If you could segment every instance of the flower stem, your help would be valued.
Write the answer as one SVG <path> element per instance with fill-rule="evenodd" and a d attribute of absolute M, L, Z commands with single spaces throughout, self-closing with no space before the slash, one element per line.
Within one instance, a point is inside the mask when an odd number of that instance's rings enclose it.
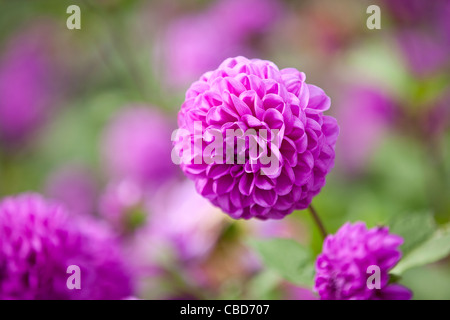
<path fill-rule="evenodd" d="M 323 238 L 325 239 L 327 235 L 327 232 L 320 218 L 317 213 L 317 212 L 312 205 L 308 206 L 314 221 L 318 227 Z"/>

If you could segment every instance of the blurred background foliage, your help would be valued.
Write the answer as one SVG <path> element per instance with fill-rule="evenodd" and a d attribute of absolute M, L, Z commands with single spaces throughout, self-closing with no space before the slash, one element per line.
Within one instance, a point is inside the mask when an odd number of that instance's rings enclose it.
<path fill-rule="evenodd" d="M 108 186 L 125 177 L 109 167 L 116 154 L 142 154 L 128 149 L 127 143 L 104 155 L 106 131 L 122 111 L 134 106 L 144 106 L 162 116 L 171 130 L 176 129 L 176 115 L 189 84 L 228 56 L 243 55 L 272 60 L 281 68 L 294 67 L 306 73 L 309 82 L 321 86 L 332 99 L 331 114 L 336 117 L 342 129 L 337 148 L 336 164 L 323 190 L 313 201 L 329 232 L 334 232 L 346 221 L 364 220 L 370 227 L 388 222 L 397 215 L 430 211 L 441 226 L 449 222 L 450 214 L 450 104 L 450 30 L 448 21 L 450 7 L 447 1 L 341 1 L 245 0 L 239 5 L 238 1 L 174 0 L 148 1 L 132 0 L 72 1 L 60 0 L 12 1 L 2 0 L 0 6 L 0 196 L 29 191 L 37 191 L 66 202 L 90 201 L 91 214 L 107 220 L 99 208 Z M 314 298 L 310 290 L 294 287 L 260 266 L 259 259 L 248 245 L 248 239 L 269 236 L 293 238 L 312 248 L 314 255 L 321 251 L 322 239 L 307 212 L 295 212 L 284 221 L 267 223 L 272 229 L 266 232 L 262 225 L 227 219 L 209 207 L 210 213 L 221 217 L 220 228 L 207 226 L 218 236 L 208 238 L 212 245 L 199 258 L 183 260 L 171 257 L 170 248 L 161 247 L 156 255 L 158 273 L 139 275 L 136 296 L 140 298 Z M 124 240 L 124 247 L 135 246 L 135 234 L 146 219 L 138 216 L 164 215 L 168 206 L 149 209 L 142 203 L 173 194 L 174 198 L 190 193 L 175 191 L 185 183 L 175 164 L 163 170 L 163 179 L 145 190 L 145 200 L 123 205 L 122 214 L 135 221 Z M 412 289 L 417 299 L 450 299 L 450 261 L 446 259 L 432 265 L 412 269 L 404 274 L 401 282 Z M 381 7 L 381 30 L 368 30 L 366 9 L 372 3 Z M 81 30 L 68 30 L 66 7 L 76 3 L 81 9 Z M 73 173 L 77 181 L 79 171 L 87 172 L 89 183 L 84 180 L 79 184 L 69 178 L 56 187 L 51 184 L 61 171 Z M 186 196 L 174 210 L 188 216 L 201 209 Z M 21 50 L 31 45 L 32 57 L 20 61 Z M 149 157 L 148 166 L 161 157 L 159 149 L 150 147 L 154 157 Z M 33 66 L 26 63 L 43 64 L 44 72 L 33 72 Z M 15 81 L 14 75 L 21 72 L 27 75 Z M 36 118 L 25 120 L 21 118 L 36 113 Z M 166 141 L 170 152 L 170 136 L 162 136 Z M 172 162 L 168 156 L 159 161 Z M 126 133 L 135 130 L 131 124 Z M 253 10 L 245 10 L 245 2 Z M 241 27 L 233 31 L 234 24 Z"/>

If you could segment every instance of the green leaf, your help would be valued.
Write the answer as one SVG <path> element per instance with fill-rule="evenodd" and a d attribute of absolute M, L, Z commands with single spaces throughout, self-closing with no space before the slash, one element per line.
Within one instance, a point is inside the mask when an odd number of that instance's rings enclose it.
<path fill-rule="evenodd" d="M 312 254 L 310 250 L 304 247 L 297 242 L 290 239 L 274 238 L 267 240 L 251 240 L 250 244 L 260 255 L 266 267 L 277 272 L 288 281 L 298 285 L 310 287 L 313 285 L 314 271 L 314 263 Z"/>
<path fill-rule="evenodd" d="M 401 249 L 403 256 L 407 256 L 412 250 L 426 241 L 436 232 L 436 226 L 432 214 L 429 212 L 419 212 L 415 213 L 410 213 L 394 217 L 389 224 L 391 233 L 399 235 L 404 238 L 404 242 L 400 249 Z"/>
<path fill-rule="evenodd" d="M 267 300 L 272 298 L 276 292 L 281 280 L 280 276 L 277 271 L 271 270 L 264 270 L 251 279 L 248 288 L 248 293 L 249 299 L 263 300 Z"/>
<path fill-rule="evenodd" d="M 444 258 L 450 254 L 450 228 L 446 228 L 441 230 L 436 231 L 434 235 L 428 240 L 424 242 L 413 250 L 401 260 L 391 272 L 396 275 L 401 275 L 405 271 L 412 268 L 424 265 L 438 261 Z"/>

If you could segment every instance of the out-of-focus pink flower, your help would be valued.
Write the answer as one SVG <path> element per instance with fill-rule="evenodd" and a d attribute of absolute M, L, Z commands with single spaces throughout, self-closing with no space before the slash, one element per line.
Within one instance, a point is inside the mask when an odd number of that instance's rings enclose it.
<path fill-rule="evenodd" d="M 281 5 L 278 1 L 270 0 L 220 0 L 215 2 L 208 8 L 198 14 L 184 16 L 176 20 L 167 28 L 163 48 L 169 83 L 178 86 L 185 85 L 199 77 L 203 73 L 212 68 L 229 56 L 244 55 L 254 55 L 254 49 L 250 44 L 255 37 L 268 31 L 278 19 L 282 10 Z"/>
<path fill-rule="evenodd" d="M 0 64 L 0 141 L 7 145 L 17 145 L 26 141 L 42 124 L 49 109 L 52 98 L 52 87 L 53 89 L 51 66 L 47 58 L 46 52 L 41 43 L 42 38 L 37 34 L 31 32 L 18 35 L 7 44 L 5 52 L 2 54 Z"/>
<path fill-rule="evenodd" d="M 97 194 L 97 186 L 92 174 L 88 169 L 78 165 L 72 165 L 70 166 L 66 166 L 52 173 L 48 179 L 46 184 L 46 188 L 48 196 L 63 203 L 72 213 L 84 215 L 90 215 L 94 213 L 96 208 Z"/>
<path fill-rule="evenodd" d="M 197 194 L 191 181 L 183 181 L 166 185 L 150 198 L 147 204 L 148 218 L 145 225 L 137 229 L 123 240 L 124 247 L 137 280 L 138 292 L 141 292 L 143 296 L 153 298 L 163 298 L 167 295 L 172 296 L 184 293 L 178 291 L 166 293 L 161 287 L 161 282 L 173 280 L 171 272 L 178 272 L 180 277 L 188 277 L 187 281 L 200 285 L 204 276 L 199 268 L 201 264 L 208 256 L 217 243 L 224 226 L 224 216 L 206 200 Z M 153 288 L 150 293 L 148 288 Z"/>
<path fill-rule="evenodd" d="M 225 36 L 220 34 L 218 29 L 213 21 L 203 17 L 193 16 L 186 16 L 177 20 L 168 27 L 164 47 L 167 70 L 166 74 L 169 78 L 167 79 L 169 83 L 175 86 L 182 86 L 199 76 L 203 72 L 232 52 L 240 50 L 232 40 Z"/>
<path fill-rule="evenodd" d="M 440 30 L 444 40 L 446 43 L 448 49 L 450 45 L 450 18 L 449 20 L 450 14 L 450 3 L 449 1 L 445 1 L 444 5 L 438 10 L 437 29 Z"/>
<path fill-rule="evenodd" d="M 171 138 L 172 130 L 170 122 L 161 112 L 153 108 L 142 106 L 129 106 L 120 112 L 114 117 L 104 133 L 102 144 L 104 160 L 113 180 L 131 180 L 143 187 L 148 188 L 155 188 L 166 181 L 170 180 L 174 175 L 177 169 L 171 159 Z"/>
<path fill-rule="evenodd" d="M 395 103 L 384 93 L 380 90 L 368 87 L 356 86 L 347 90 L 340 100 L 336 105 L 337 113 L 336 117 L 341 125 L 340 138 L 338 142 L 337 152 L 340 166 L 351 172 L 359 171 L 363 168 L 374 150 L 376 144 L 382 136 L 384 131 L 393 119 L 395 108 Z"/>
<path fill-rule="evenodd" d="M 168 190 L 159 190 L 160 194 L 155 196 L 152 202 L 152 212 L 148 231 L 152 238 L 155 246 L 158 242 L 164 247 L 171 247 L 175 252 L 178 258 L 183 261 L 203 259 L 215 245 L 220 235 L 225 222 L 224 217 L 217 208 L 213 207 L 208 201 L 196 193 L 194 185 L 191 181 L 186 181 L 172 186 L 167 186 Z"/>
<path fill-rule="evenodd" d="M 394 18 L 397 22 L 409 24 L 413 23 L 417 23 L 427 16 L 431 13 L 431 9 L 433 5 L 441 0 L 432 1 L 424 0 L 384 0 L 383 3 L 388 9 Z"/>
<path fill-rule="evenodd" d="M 397 34 L 397 39 L 401 51 L 406 59 L 407 66 L 418 76 L 426 76 L 436 72 L 441 68 L 449 63 L 450 46 L 434 33 L 429 33 L 419 30 L 408 29 L 402 31 Z"/>
<path fill-rule="evenodd" d="M 446 0 L 437 0 L 433 1 L 419 0 L 399 0 L 395 1 L 385 1 L 387 7 L 391 12 L 397 25 L 398 31 L 394 31 L 400 50 L 406 61 L 407 67 L 417 76 L 423 77 L 441 71 L 442 67 L 449 66 L 450 42 L 450 24 L 448 19 L 450 12 L 450 3 Z"/>
<path fill-rule="evenodd" d="M 130 180 L 122 180 L 110 183 L 100 198 L 99 203 L 99 214 L 118 231 L 122 233 L 133 231 L 137 228 L 141 227 L 146 224 L 148 213 L 148 204 L 149 198 L 144 189 L 139 185 Z"/>
<path fill-rule="evenodd" d="M 245 43 L 255 36 L 263 34 L 268 31 L 280 17 L 283 10 L 281 2 L 276 0 L 218 0 L 210 9 L 208 13 L 211 21 L 215 21 L 216 25 L 222 29 L 224 34 L 238 42 Z"/>

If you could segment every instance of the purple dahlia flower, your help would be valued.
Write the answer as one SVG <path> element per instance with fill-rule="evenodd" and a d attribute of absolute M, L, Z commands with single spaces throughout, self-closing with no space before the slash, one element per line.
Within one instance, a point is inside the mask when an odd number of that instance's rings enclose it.
<path fill-rule="evenodd" d="M 46 200 L 37 194 L 25 194 L 20 196 L 6 198 L 0 202 L 0 299 L 119 299 L 124 298 L 132 294 L 128 273 L 118 247 L 110 233 L 101 225 L 92 221 L 70 219 L 64 208 L 57 204 Z M 72 265 L 77 265 L 80 269 L 81 288 L 69 290 L 67 286 L 67 280 L 71 274 L 67 274 L 67 268 Z"/>
<path fill-rule="evenodd" d="M 280 219 L 296 209 L 305 209 L 324 185 L 326 176 L 334 165 L 334 149 L 339 130 L 335 119 L 322 113 L 330 108 L 330 98 L 318 87 L 305 83 L 305 74 L 291 68 L 279 70 L 273 62 L 256 59 L 250 60 L 244 57 L 226 59 L 216 70 L 206 73 L 188 89 L 185 100 L 178 115 L 179 130 L 175 140 L 173 159 L 181 156 L 181 168 L 188 177 L 195 181 L 198 192 L 235 219 L 256 217 L 260 219 Z M 223 152 L 225 157 L 219 158 Z"/>
<path fill-rule="evenodd" d="M 379 227 L 368 229 L 364 223 L 358 222 L 354 224 L 347 223 L 339 229 L 335 235 L 329 235 L 325 240 L 322 253 L 318 257 L 316 263 L 315 289 L 318 293 L 321 299 L 330 300 L 401 300 L 410 299 L 412 294 L 408 289 L 396 284 L 389 284 L 389 270 L 393 268 L 401 258 L 401 253 L 398 248 L 403 242 L 403 238 L 397 235 L 389 234 L 388 227 Z M 375 266 L 379 268 L 379 288 L 369 288 L 368 283 L 369 278 L 374 272 L 368 267 Z"/>

